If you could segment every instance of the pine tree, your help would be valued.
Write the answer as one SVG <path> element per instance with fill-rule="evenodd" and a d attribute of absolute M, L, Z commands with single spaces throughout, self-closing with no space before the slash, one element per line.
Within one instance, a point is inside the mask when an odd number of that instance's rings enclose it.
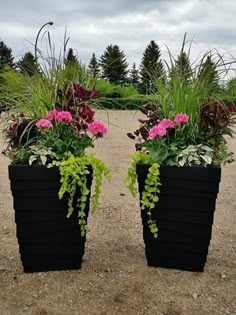
<path fill-rule="evenodd" d="M 189 81 L 191 78 L 193 73 L 191 67 L 189 56 L 181 48 L 181 51 L 174 62 L 170 71 L 170 78 L 181 79 L 183 79 Z"/>
<path fill-rule="evenodd" d="M 95 53 L 93 53 L 88 67 L 89 67 L 90 72 L 94 78 L 95 77 L 98 76 L 99 72 L 99 64 L 96 57 Z"/>
<path fill-rule="evenodd" d="M 35 58 L 31 52 L 27 52 L 17 63 L 17 67 L 18 67 L 21 73 L 26 74 L 30 76 L 34 75 L 35 74 L 40 72 L 39 69 L 37 62 Z"/>
<path fill-rule="evenodd" d="M 210 92 L 216 91 L 219 87 L 220 86 L 219 82 L 220 78 L 218 73 L 216 64 L 212 61 L 212 57 L 209 55 L 208 55 L 205 60 L 206 61 L 202 62 L 199 68 L 198 75 L 198 80 L 200 80 L 203 85 L 208 86 Z"/>
<path fill-rule="evenodd" d="M 112 83 L 117 84 L 123 84 L 127 82 L 128 66 L 124 52 L 120 50 L 119 46 L 117 45 L 108 45 L 103 55 L 101 56 L 100 61 L 100 65 L 102 69 L 102 76 L 103 78 L 108 80 Z"/>
<path fill-rule="evenodd" d="M 136 65 L 134 62 L 132 68 L 130 71 L 130 83 L 134 85 L 136 88 L 139 84 L 139 72 L 137 68 L 136 69 Z"/>
<path fill-rule="evenodd" d="M 12 55 L 12 49 L 8 48 L 3 41 L 0 40 L 0 64 L 4 65 L 7 64 L 12 68 L 14 68 L 14 61 L 13 63 L 14 57 Z"/>
<path fill-rule="evenodd" d="M 76 56 L 75 56 L 72 48 L 69 48 L 66 59 L 65 60 L 65 64 L 67 65 L 74 64 L 78 64 L 79 62 Z"/>
<path fill-rule="evenodd" d="M 3 79 L 2 74 L 4 71 L 4 64 L 0 62 L 0 90 L 1 88 L 1 84 L 2 84 L 4 80 Z M 1 102 L 0 104 L 0 113 L 1 111 Z"/>
<path fill-rule="evenodd" d="M 227 82 L 226 89 L 227 92 L 229 96 L 230 95 L 231 98 L 232 96 L 235 101 L 236 99 L 236 79 L 235 77 L 231 79 Z"/>
<path fill-rule="evenodd" d="M 141 89 L 142 92 L 147 93 L 151 92 L 153 89 L 153 81 L 156 80 L 160 79 L 164 76 L 165 72 L 162 60 L 160 59 L 161 55 L 159 47 L 155 42 L 156 41 L 151 40 L 151 41 L 144 51 L 142 59 L 140 66 L 140 69 Z"/>

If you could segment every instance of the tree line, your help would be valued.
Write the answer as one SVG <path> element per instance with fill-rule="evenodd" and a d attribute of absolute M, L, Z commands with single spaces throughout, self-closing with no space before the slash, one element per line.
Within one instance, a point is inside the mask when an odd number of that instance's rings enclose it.
<path fill-rule="evenodd" d="M 171 76 L 177 77 L 180 76 L 190 80 L 193 73 L 193 67 L 191 64 L 189 55 L 182 49 L 177 57 L 171 63 L 171 65 L 165 65 L 165 62 L 162 60 L 160 48 L 154 40 L 151 40 L 144 50 L 139 69 L 134 62 L 130 70 L 126 58 L 125 53 L 121 50 L 119 46 L 110 44 L 106 48 L 103 54 L 98 59 L 94 52 L 87 67 L 93 77 L 101 78 L 109 81 L 109 83 L 123 85 L 131 84 L 137 88 L 140 93 L 145 94 L 152 93 L 154 88 L 153 83 L 154 80 L 160 80 L 171 79 Z M 3 71 L 4 65 L 8 65 L 9 67 L 31 76 L 36 73 L 40 73 L 40 70 L 36 59 L 31 52 L 26 52 L 21 59 L 14 63 L 14 58 L 12 55 L 12 51 L 0 38 L 0 72 Z M 213 61 L 211 55 L 208 55 L 199 68 L 198 76 L 201 77 L 210 82 L 214 82 L 214 87 L 218 89 L 220 77 L 217 70 L 217 66 Z M 73 49 L 69 47 L 65 60 L 65 64 L 81 63 L 75 54 Z M 168 71 L 165 70 L 168 66 Z"/>

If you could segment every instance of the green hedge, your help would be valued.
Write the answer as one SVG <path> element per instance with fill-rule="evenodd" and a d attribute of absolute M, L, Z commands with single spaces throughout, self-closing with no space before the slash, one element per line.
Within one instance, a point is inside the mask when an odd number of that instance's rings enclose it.
<path fill-rule="evenodd" d="M 137 97 L 121 98 L 106 98 L 101 97 L 96 99 L 93 103 L 94 106 L 98 108 L 112 109 L 127 110 L 136 110 L 141 106 L 150 102 L 154 102 L 154 97 L 148 96 L 138 95 Z"/>
<path fill-rule="evenodd" d="M 90 101 L 90 104 L 94 107 L 101 109 L 109 109 L 128 110 L 136 110 L 141 106 L 145 104 L 150 103 L 158 104 L 157 96 L 153 95 L 145 95 L 139 94 L 134 97 L 120 98 L 99 97 Z M 233 104 L 235 107 L 235 111 L 236 109 L 236 101 L 225 101 L 225 104 Z"/>

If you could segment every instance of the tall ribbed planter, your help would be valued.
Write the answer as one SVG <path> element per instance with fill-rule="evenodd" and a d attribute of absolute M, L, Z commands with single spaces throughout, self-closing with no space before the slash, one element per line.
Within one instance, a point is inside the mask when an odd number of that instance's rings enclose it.
<path fill-rule="evenodd" d="M 34 272 L 59 270 L 80 269 L 85 245 L 85 237 L 81 237 L 81 232 L 78 223 L 78 213 L 76 209 L 70 218 L 66 218 L 68 206 L 67 203 L 67 198 L 59 199 L 58 194 L 60 187 L 60 176 L 58 167 L 49 168 L 42 166 L 17 166 L 9 165 L 9 176 L 13 198 L 15 212 L 16 232 L 18 240 L 20 254 L 24 272 Z M 92 169 L 90 166 L 90 173 L 87 177 L 87 188 L 90 190 L 92 182 Z M 88 199 L 85 212 L 88 217 L 90 195 L 88 195 Z M 77 191 L 75 199 L 81 194 Z"/>
<path fill-rule="evenodd" d="M 176 167 L 160 166 L 160 180 L 161 184 L 159 198 L 160 198 L 152 212 L 152 218 L 156 220 L 159 231 L 157 240 L 152 235 L 147 224 L 147 210 L 141 210 L 141 214 L 143 227 L 143 235 L 145 246 L 145 250 L 148 266 L 171 268 L 192 271 L 198 271 L 203 272 L 207 257 L 212 232 L 212 228 L 214 217 L 215 206 L 221 175 L 221 168 L 185 167 Z M 137 164 L 137 173 L 140 197 L 144 189 L 145 182 L 148 172 L 149 165 Z"/>

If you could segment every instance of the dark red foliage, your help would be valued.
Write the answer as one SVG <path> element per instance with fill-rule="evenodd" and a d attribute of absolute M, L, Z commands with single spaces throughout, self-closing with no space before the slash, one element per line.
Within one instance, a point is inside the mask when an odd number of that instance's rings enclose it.
<path fill-rule="evenodd" d="M 86 90 L 82 85 L 75 83 L 73 83 L 74 93 L 75 97 L 77 97 L 79 98 L 81 102 L 85 102 L 99 95 L 98 91 L 96 91 L 95 87 L 90 91 Z"/>
<path fill-rule="evenodd" d="M 137 138 L 131 133 L 127 133 L 127 135 L 130 139 L 135 140 Z"/>
<path fill-rule="evenodd" d="M 79 133 L 82 129 L 83 131 L 86 130 L 88 128 L 89 124 L 93 122 L 95 113 L 89 106 L 87 103 L 81 103 L 79 109 L 77 113 L 73 115 L 75 125 Z"/>
<path fill-rule="evenodd" d="M 201 129 L 202 132 L 211 136 L 228 134 L 229 132 L 229 126 L 231 126 L 232 116 L 232 112 L 234 112 L 234 105 L 230 103 L 231 104 L 225 105 L 224 103 L 218 102 L 214 102 L 209 99 L 207 103 L 202 105 L 201 110 L 201 121 L 200 125 Z"/>
<path fill-rule="evenodd" d="M 226 106 L 227 110 L 232 113 L 233 112 L 235 112 L 236 110 L 236 106 L 232 103 L 228 103 Z"/>
<path fill-rule="evenodd" d="M 9 147 L 15 147 L 17 146 L 26 144 L 29 140 L 31 140 L 37 136 L 38 129 L 35 125 L 31 125 L 31 127 L 29 127 L 29 120 L 26 119 L 22 113 L 18 114 L 20 115 L 13 115 L 11 116 L 12 120 L 12 124 L 6 129 L 3 131 L 6 133 L 6 137 L 11 140 L 9 142 Z"/>
<path fill-rule="evenodd" d="M 133 140 L 136 140 L 137 142 L 135 145 L 136 150 L 140 150 L 141 146 L 141 143 L 147 140 L 148 139 L 149 131 L 152 127 L 159 123 L 161 119 L 160 116 L 158 107 L 154 104 L 152 104 L 148 103 L 148 104 L 141 106 L 139 109 L 143 114 L 147 116 L 147 119 L 138 119 L 139 123 L 141 123 L 141 124 L 140 128 L 136 130 L 132 133 L 128 133 L 127 136 Z"/>
<path fill-rule="evenodd" d="M 89 104 L 85 103 L 81 106 L 80 113 L 79 113 L 81 117 L 82 118 L 88 123 L 92 123 L 93 121 L 93 120 L 95 113 L 88 105 Z"/>
<path fill-rule="evenodd" d="M 54 105 L 54 108 L 59 111 L 64 110 L 70 112 L 74 120 L 70 124 L 72 128 L 75 128 L 78 135 L 78 137 L 81 131 L 86 131 L 89 125 L 94 121 L 94 117 L 95 113 L 88 104 L 89 100 L 99 95 L 98 91 L 94 88 L 90 91 L 86 90 L 83 86 L 77 83 L 73 83 L 73 85 L 70 84 L 66 89 L 58 88 L 56 101 Z M 11 149 L 18 146 L 27 144 L 28 142 L 33 143 L 37 140 L 38 130 L 37 126 L 33 122 L 26 119 L 24 113 L 20 113 L 17 115 L 11 114 L 11 119 L 12 123 L 5 132 L 6 136 L 9 140 L 9 144 L 7 150 Z M 37 120 L 43 117 L 35 117 L 36 121 Z"/>
<path fill-rule="evenodd" d="M 61 89 L 58 89 L 57 94 L 58 98 L 55 107 L 58 110 L 62 109 L 68 111 L 72 114 L 73 118 L 73 124 L 78 131 L 78 133 L 87 129 L 89 124 L 93 122 L 95 113 L 88 104 L 89 100 L 99 95 L 98 91 L 94 88 L 90 91 L 84 88 L 81 84 L 73 83 L 73 86 L 67 89 L 64 96 Z M 65 102 L 63 105 L 63 101 Z"/>

